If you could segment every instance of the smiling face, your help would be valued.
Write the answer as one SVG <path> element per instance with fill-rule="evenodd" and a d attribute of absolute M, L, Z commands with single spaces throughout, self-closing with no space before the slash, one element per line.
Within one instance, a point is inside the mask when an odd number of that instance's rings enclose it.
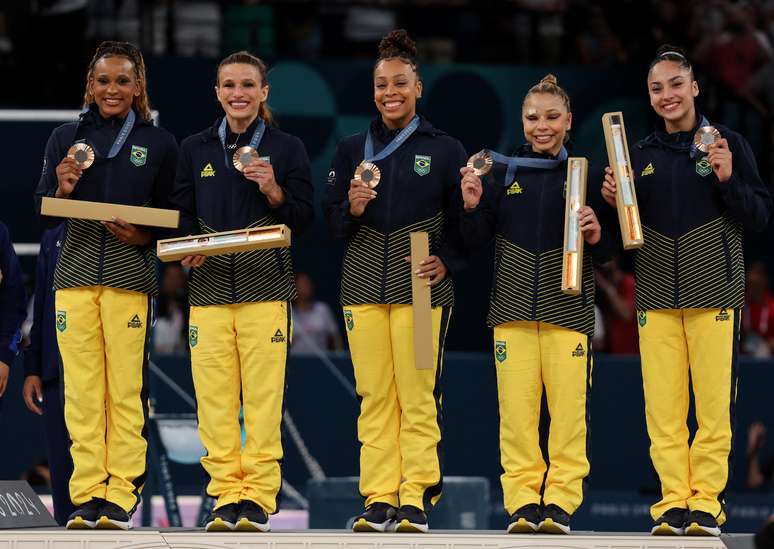
<path fill-rule="evenodd" d="M 531 145 L 534 152 L 556 156 L 561 149 L 567 133 L 571 127 L 572 115 L 567 109 L 563 99 L 557 95 L 549 93 L 531 93 L 525 99 L 522 109 L 522 119 L 525 138 Z"/>
<path fill-rule="evenodd" d="M 89 92 L 93 97 L 101 115 L 106 118 L 116 116 L 124 118 L 132 107 L 134 98 L 139 96 L 141 92 L 141 83 L 137 77 L 134 65 L 128 58 L 119 56 L 101 57 L 95 64 L 89 83 Z"/>
<path fill-rule="evenodd" d="M 673 61 L 666 60 L 658 63 L 653 66 L 648 76 L 648 87 L 651 106 L 658 115 L 664 119 L 666 128 L 669 133 L 691 130 L 695 124 L 696 115 L 695 110 L 695 98 L 699 92 L 698 84 L 692 77 L 690 70 Z"/>
<path fill-rule="evenodd" d="M 416 100 L 421 97 L 422 85 L 415 71 L 410 64 L 398 58 L 380 61 L 374 71 L 374 101 L 385 125 L 391 129 L 404 128 L 416 114 Z"/>
<path fill-rule="evenodd" d="M 246 63 L 232 63 L 221 67 L 218 74 L 218 84 L 215 89 L 217 98 L 225 112 L 230 125 L 234 129 L 244 130 L 253 122 L 258 115 L 261 104 L 267 100 L 269 89 L 268 84 L 263 82 L 260 72 L 257 67 Z"/>

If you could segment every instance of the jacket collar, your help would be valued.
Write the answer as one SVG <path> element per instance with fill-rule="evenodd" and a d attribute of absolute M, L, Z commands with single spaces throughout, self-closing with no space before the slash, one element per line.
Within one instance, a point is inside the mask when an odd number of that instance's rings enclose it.
<path fill-rule="evenodd" d="M 370 122 L 369 130 L 377 141 L 383 144 L 389 143 L 400 131 L 400 129 L 390 130 L 384 124 L 380 115 L 378 115 Z M 444 132 L 436 128 L 425 118 L 419 114 L 420 123 L 415 133 L 433 136 L 436 135 L 444 135 Z"/>

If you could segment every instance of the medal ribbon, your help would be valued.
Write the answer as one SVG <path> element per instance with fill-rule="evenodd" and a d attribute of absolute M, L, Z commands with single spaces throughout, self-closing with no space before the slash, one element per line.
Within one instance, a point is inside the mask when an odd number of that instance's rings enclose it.
<path fill-rule="evenodd" d="M 568 153 L 563 145 L 556 159 L 545 159 L 522 157 L 509 157 L 494 151 L 487 151 L 495 162 L 501 163 L 507 165 L 507 169 L 505 181 L 506 186 L 511 185 L 518 167 L 526 167 L 540 169 L 553 169 L 568 159 Z"/>
<path fill-rule="evenodd" d="M 218 129 L 218 135 L 224 151 L 224 162 L 227 169 L 233 169 L 232 162 L 229 161 L 226 145 L 226 138 L 227 118 L 224 116 L 222 121 Z M 254 131 L 250 141 L 249 146 L 257 151 L 265 131 L 266 125 L 263 119 L 259 119 L 258 125 Z"/>
<path fill-rule="evenodd" d="M 374 155 L 373 139 L 370 130 L 367 134 L 364 149 L 364 161 L 369 162 L 375 162 L 384 159 L 390 155 L 407 139 L 411 136 L 418 127 L 420 123 L 419 117 L 415 115 L 408 125 L 396 135 L 390 143 L 378 154 Z"/>
<path fill-rule="evenodd" d="M 114 158 L 118 154 L 125 143 L 136 121 L 136 116 L 134 110 L 130 109 L 120 131 L 119 132 L 110 149 L 106 158 L 110 159 Z M 98 152 L 95 146 L 89 145 L 97 154 Z M 82 115 L 89 111 L 88 106 L 82 113 Z M 80 140 L 77 142 L 85 142 L 85 140 Z"/>
<path fill-rule="evenodd" d="M 690 149 L 690 158 L 694 160 L 700 151 L 697 148 L 695 144 L 692 139 Z M 699 128 L 711 125 L 706 118 L 702 115 L 698 128 Z"/>

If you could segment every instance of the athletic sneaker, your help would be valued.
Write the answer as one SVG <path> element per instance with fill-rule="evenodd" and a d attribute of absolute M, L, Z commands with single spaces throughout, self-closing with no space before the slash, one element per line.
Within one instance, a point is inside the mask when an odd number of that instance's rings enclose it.
<path fill-rule="evenodd" d="M 95 528 L 102 507 L 105 503 L 105 500 L 100 498 L 92 498 L 91 500 L 77 507 L 74 512 L 69 515 L 66 525 L 66 529 L 91 529 Z"/>
<path fill-rule="evenodd" d="M 352 528 L 354 532 L 384 532 L 390 529 L 394 523 L 397 512 L 397 509 L 388 503 L 380 502 L 374 502 L 366 508 L 364 512 L 356 518 Z"/>
<path fill-rule="evenodd" d="M 519 508 L 511 515 L 507 531 L 508 534 L 517 533 L 533 533 L 538 531 L 538 526 L 541 521 L 540 506 L 537 504 L 528 504 Z"/>
<path fill-rule="evenodd" d="M 403 505 L 398 510 L 396 517 L 396 522 L 395 531 L 403 533 L 426 533 L 429 529 L 426 513 L 419 508 L 409 505 Z"/>
<path fill-rule="evenodd" d="M 233 531 L 235 528 L 240 509 L 239 503 L 229 503 L 212 510 L 208 518 L 205 527 L 205 531 L 210 532 L 216 532 Z"/>
<path fill-rule="evenodd" d="M 721 532 L 716 520 L 712 515 L 706 512 L 693 510 L 689 512 L 688 517 L 685 523 L 685 534 L 689 536 L 719 536 Z"/>
<path fill-rule="evenodd" d="M 270 531 L 268 516 L 261 506 L 250 500 L 242 500 L 239 504 L 239 510 L 235 530 L 240 531 L 266 532 Z"/>
<path fill-rule="evenodd" d="M 569 534 L 571 530 L 570 527 L 570 515 L 560 507 L 554 504 L 549 504 L 544 508 L 542 519 L 538 527 L 538 532 L 542 533 L 557 534 Z"/>
<path fill-rule="evenodd" d="M 683 508 L 676 507 L 668 509 L 659 518 L 655 520 L 654 525 L 651 530 L 651 535 L 666 536 L 677 536 L 685 534 L 685 524 L 688 517 L 688 510 Z"/>
<path fill-rule="evenodd" d="M 96 524 L 95 528 L 99 529 L 118 530 L 128 530 L 132 528 L 132 518 L 130 514 L 118 505 L 109 501 L 105 501 L 99 513 L 99 518 Z"/>

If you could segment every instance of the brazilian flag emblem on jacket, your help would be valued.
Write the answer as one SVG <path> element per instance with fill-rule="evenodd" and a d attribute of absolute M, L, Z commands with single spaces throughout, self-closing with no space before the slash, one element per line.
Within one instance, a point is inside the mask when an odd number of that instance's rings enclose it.
<path fill-rule="evenodd" d="M 56 327 L 59 332 L 64 332 L 67 327 L 67 316 L 66 311 L 56 311 Z"/>
<path fill-rule="evenodd" d="M 712 172 L 712 168 L 706 156 L 696 162 L 696 173 L 704 178 Z"/>
<path fill-rule="evenodd" d="M 431 163 L 431 156 L 415 155 L 414 170 L 418 175 L 422 176 L 426 175 L 430 173 Z"/>
<path fill-rule="evenodd" d="M 135 166 L 140 167 L 146 164 L 147 156 L 147 148 L 139 146 L 132 145 L 130 156 L 130 160 Z"/>
<path fill-rule="evenodd" d="M 348 310 L 344 310 L 344 315 L 346 326 L 348 331 L 352 331 L 354 327 L 354 321 L 352 311 Z"/>
<path fill-rule="evenodd" d="M 195 347 L 197 345 L 198 341 L 198 327 L 196 326 L 191 325 L 190 327 L 189 325 L 189 344 L 191 348 Z"/>
<path fill-rule="evenodd" d="M 502 363 L 507 357 L 507 350 L 505 341 L 495 341 L 495 357 L 498 362 Z"/>

